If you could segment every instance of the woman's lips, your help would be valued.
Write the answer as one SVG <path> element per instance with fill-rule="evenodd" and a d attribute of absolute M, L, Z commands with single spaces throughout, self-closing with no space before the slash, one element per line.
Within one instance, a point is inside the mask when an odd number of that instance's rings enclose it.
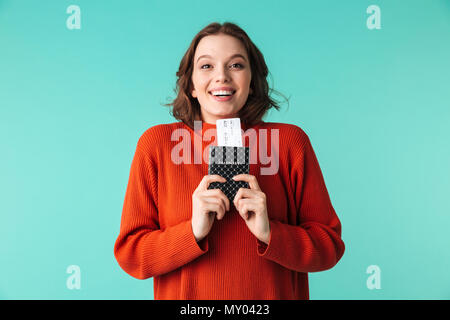
<path fill-rule="evenodd" d="M 234 93 L 228 96 L 216 96 L 211 93 L 209 93 L 213 98 L 213 99 L 217 101 L 224 102 L 231 100 L 234 96 L 235 92 L 232 92 Z"/>

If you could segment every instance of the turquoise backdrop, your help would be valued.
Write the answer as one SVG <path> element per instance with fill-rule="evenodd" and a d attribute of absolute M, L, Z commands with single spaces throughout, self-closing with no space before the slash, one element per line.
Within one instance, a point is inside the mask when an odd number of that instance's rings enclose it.
<path fill-rule="evenodd" d="M 0 0 L 0 299 L 153 299 L 153 280 L 136 280 L 120 269 L 113 255 L 113 246 L 119 231 L 121 212 L 132 159 L 139 136 L 152 125 L 176 121 L 162 104 L 174 97 L 175 74 L 181 58 L 195 34 L 210 22 L 235 22 L 245 30 L 263 53 L 271 73 L 270 82 L 274 88 L 290 98 L 280 111 L 270 112 L 265 121 L 297 124 L 309 135 L 321 166 L 332 202 L 341 221 L 346 251 L 341 261 L 331 270 L 310 274 L 310 299 L 450 299 L 450 147 L 450 1 L 444 0 L 250 1 L 119 1 L 93 0 L 24 1 Z M 81 29 L 68 29 L 66 22 L 71 15 L 66 11 L 70 5 L 80 6 Z M 369 29 L 366 21 L 373 15 L 365 10 L 371 5 L 378 5 L 381 15 L 381 29 Z M 73 265 L 80 267 L 81 289 L 69 289 L 67 268 Z M 379 266 L 381 287 L 370 290 L 368 267 Z"/>

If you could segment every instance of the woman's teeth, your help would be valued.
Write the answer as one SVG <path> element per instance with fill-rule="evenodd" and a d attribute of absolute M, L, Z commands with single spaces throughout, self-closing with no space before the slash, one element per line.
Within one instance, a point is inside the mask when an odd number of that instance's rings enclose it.
<path fill-rule="evenodd" d="M 231 91 L 224 91 L 220 90 L 222 91 L 212 91 L 211 94 L 215 96 L 229 96 L 233 94 L 235 92 Z"/>

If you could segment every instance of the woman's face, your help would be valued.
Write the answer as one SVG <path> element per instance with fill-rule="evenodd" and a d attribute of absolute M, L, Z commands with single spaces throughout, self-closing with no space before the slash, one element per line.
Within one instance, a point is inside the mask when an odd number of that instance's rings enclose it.
<path fill-rule="evenodd" d="M 194 69 L 192 75 L 192 81 L 194 88 L 192 91 L 192 96 L 198 99 L 201 109 L 202 120 L 206 122 L 215 124 L 216 119 L 237 117 L 237 114 L 246 102 L 250 91 L 251 73 L 249 60 L 244 46 L 240 40 L 234 37 L 223 34 L 207 36 L 201 39 L 197 46 L 194 58 Z"/>

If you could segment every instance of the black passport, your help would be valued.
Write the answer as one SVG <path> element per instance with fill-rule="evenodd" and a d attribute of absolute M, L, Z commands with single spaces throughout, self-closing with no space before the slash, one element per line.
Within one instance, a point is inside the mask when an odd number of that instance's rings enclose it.
<path fill-rule="evenodd" d="M 249 147 L 221 146 L 210 146 L 209 153 L 208 175 L 219 175 L 225 178 L 227 181 L 223 183 L 219 182 L 211 182 L 207 189 L 221 189 L 223 193 L 227 196 L 231 205 L 239 188 L 250 188 L 248 183 L 244 181 L 235 181 L 231 178 L 239 174 L 249 174 Z"/>

